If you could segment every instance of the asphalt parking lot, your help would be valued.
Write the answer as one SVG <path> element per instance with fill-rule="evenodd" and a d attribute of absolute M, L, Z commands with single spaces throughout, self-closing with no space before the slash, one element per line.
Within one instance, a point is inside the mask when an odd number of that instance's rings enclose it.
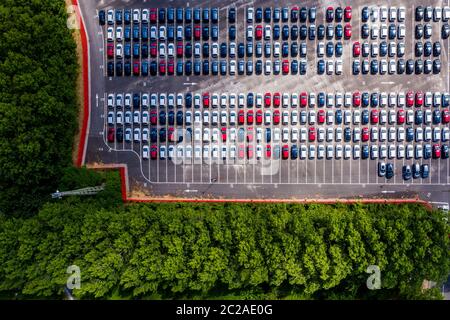
<path fill-rule="evenodd" d="M 427 200 L 448 202 L 449 160 L 441 155 L 434 160 L 433 145 L 448 145 L 448 125 L 444 113 L 449 86 L 449 40 L 441 38 L 442 22 L 415 22 L 415 8 L 406 1 L 391 1 L 387 7 L 405 8 L 405 20 L 381 21 L 371 13 L 368 22 L 362 21 L 362 9 L 366 6 L 385 6 L 383 2 L 354 1 L 350 3 L 306 1 L 299 7 L 316 8 L 316 22 L 287 21 L 256 21 L 256 8 L 275 7 L 292 9 L 295 4 L 289 1 L 279 1 L 276 5 L 268 1 L 189 1 L 190 8 L 218 8 L 218 23 L 193 22 L 193 38 L 189 41 L 184 38 L 182 57 L 177 56 L 177 39 L 162 41 L 157 31 L 157 56 L 148 58 L 140 52 L 138 57 L 117 58 L 117 44 L 130 43 L 131 52 L 135 42 L 148 44 L 151 52 L 151 30 L 148 40 L 118 40 L 114 31 L 113 41 L 108 41 L 108 24 L 99 25 L 98 10 L 158 8 L 164 6 L 158 1 L 126 1 L 106 1 L 97 5 L 88 1 L 80 2 L 90 41 L 91 118 L 85 163 L 127 164 L 131 189 L 138 195 L 159 196 L 226 198 L 307 198 L 396 197 L 417 195 Z M 441 60 L 440 72 L 416 72 L 416 62 L 412 74 L 398 69 L 398 61 L 437 60 Z M 326 10 L 328 6 L 345 8 L 348 4 L 353 7 L 350 21 L 326 22 Z M 428 165 L 429 177 L 405 180 L 402 176 L 402 167 L 415 164 Z M 260 41 L 263 55 L 230 55 L 230 43 L 243 44 L 246 51 L 250 41 L 255 52 Z M 116 63 L 130 61 L 130 76 L 108 75 L 108 62 Z M 217 40 L 202 38 L 195 40 L 195 25 L 217 27 Z M 418 43 L 440 43 L 441 51 L 437 57 L 434 53 L 418 56 L 416 47 Z M 378 175 L 379 162 L 392 163 L 395 175 L 389 179 Z M 417 24 L 431 24 L 432 32 L 428 38 L 416 39 Z M 397 35 L 391 39 L 371 36 L 392 24 Z M 318 39 L 319 25 L 333 25 L 333 37 Z M 279 40 L 273 39 L 274 25 L 289 26 L 289 38 L 284 38 L 282 26 Z M 157 74 L 143 75 L 143 63 L 157 62 Z M 336 37 L 336 26 L 341 25 L 343 34 L 347 24 L 351 25 L 351 37 Z M 421 1 L 420 6 L 447 7 L 447 1 Z M 110 128 L 124 132 L 124 140 L 108 136 Z M 232 24 L 228 18 L 229 7 L 236 7 L 236 21 Z M 186 2 L 170 1 L 164 7 L 188 7 Z M 255 9 L 254 21 L 249 23 L 246 16 L 248 6 Z M 236 31 L 235 39 L 230 41 L 228 30 L 234 24 Z M 113 58 L 107 56 L 108 46 L 111 42 L 115 44 Z M 192 57 L 186 58 L 186 43 L 192 43 Z M 186 75 L 186 61 L 192 61 L 192 72 Z M 316 27 L 314 40 L 309 38 L 311 24 Z M 226 56 L 221 57 L 220 46 L 227 43 Z M 256 31 L 261 24 L 263 28 L 261 40 L 257 39 Z M 292 28 L 298 26 L 298 38 L 292 39 Z M 292 55 L 292 43 L 298 43 L 298 54 Z M 253 40 L 248 39 L 248 26 L 253 26 Z M 174 60 L 174 75 L 169 75 L 169 63 Z M 131 96 L 130 108 L 124 105 L 127 93 Z M 354 44 L 359 42 L 361 52 L 355 56 Z M 270 25 L 272 35 L 266 40 L 265 29 Z M 172 26 L 186 28 L 186 20 L 179 24 L 175 21 Z M 208 57 L 202 52 L 205 42 L 209 45 Z M 212 46 L 218 44 L 217 58 L 213 57 Z M 178 62 L 183 62 L 182 74 L 177 74 Z M 376 61 L 377 73 L 372 75 L 372 61 Z M 213 61 L 217 61 L 218 74 L 213 74 Z M 362 32 L 365 24 L 369 29 L 368 39 Z M 261 75 L 256 72 L 258 59 L 262 66 Z M 280 53 L 276 55 L 274 43 L 280 43 Z M 208 61 L 208 75 L 204 74 L 204 60 Z M 307 29 L 306 39 L 301 36 L 303 24 Z M 134 105 L 133 97 L 137 93 L 140 106 Z M 200 54 L 196 56 L 195 43 L 200 43 Z M 195 61 L 199 61 L 200 74 L 196 75 Z M 138 73 L 134 73 L 134 61 L 139 61 Z M 413 105 L 409 106 L 409 92 L 413 92 Z M 248 74 L 247 65 L 252 60 L 252 74 Z M 165 17 L 165 38 L 170 24 Z M 169 53 L 169 43 L 174 43 L 175 52 Z M 161 60 L 165 62 L 165 73 L 160 72 Z M 325 67 L 323 74 L 318 67 L 322 59 Z M 128 127 L 131 133 L 130 142 L 125 139 Z M 265 43 L 270 43 L 270 56 L 266 52 Z M 355 74 L 355 61 L 359 61 L 359 72 Z M 161 59 L 160 43 L 166 44 Z M 423 120 L 417 121 L 419 109 L 423 114 Z M 294 73 L 293 61 L 297 61 L 298 71 Z M 239 69 L 241 59 L 244 66 L 243 75 Z M 117 96 L 122 97 L 122 105 L 117 105 Z M 429 157 L 424 154 L 429 148 L 433 149 Z M 110 94 L 114 97 L 113 104 L 108 103 Z M 322 42 L 324 53 L 317 51 Z M 252 105 L 248 100 L 249 94 L 253 94 Z M 391 70 L 391 61 L 395 61 L 395 70 Z M 440 119 L 436 119 L 435 110 L 439 110 Z M 222 75 L 222 61 L 227 63 Z M 379 111 L 375 122 L 373 110 Z M 368 74 L 363 73 L 367 60 Z M 422 91 L 424 102 L 418 103 Z M 283 43 L 289 49 L 286 57 Z M 304 43 L 307 52 L 300 53 Z M 148 107 L 142 102 L 148 96 Z M 177 122 L 179 111 L 183 121 Z M 222 134 L 223 127 L 226 134 L 226 143 Z M 244 96 L 243 106 L 238 96 Z M 287 146 L 287 157 L 282 151 Z M 266 138 L 270 128 L 270 141 Z M 151 134 L 156 130 L 156 140 Z M 309 135 L 312 127 L 314 138 Z M 404 119 L 399 111 L 404 110 Z"/>

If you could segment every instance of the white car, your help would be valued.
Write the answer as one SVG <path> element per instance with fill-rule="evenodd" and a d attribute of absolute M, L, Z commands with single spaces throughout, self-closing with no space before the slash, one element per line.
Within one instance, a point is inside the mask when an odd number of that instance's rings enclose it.
<path fill-rule="evenodd" d="M 385 127 L 381 127 L 379 133 L 379 140 L 383 142 L 386 141 L 387 137 L 387 129 Z"/>
<path fill-rule="evenodd" d="M 270 40 L 271 38 L 271 32 L 272 30 L 270 25 L 266 25 L 264 29 L 264 39 L 266 40 Z"/>
<path fill-rule="evenodd" d="M 265 71 L 264 71 L 266 75 L 270 75 L 272 72 L 272 64 L 271 60 L 267 60 L 264 65 L 264 67 Z"/>
<path fill-rule="evenodd" d="M 149 158 L 149 146 L 145 145 L 144 147 L 143 145 L 142 152 L 142 157 L 144 160 L 148 160 Z"/>
<path fill-rule="evenodd" d="M 335 151 L 335 157 L 336 159 L 340 159 L 342 158 L 343 150 L 342 145 L 338 144 L 337 146 L 336 144 Z"/>
<path fill-rule="evenodd" d="M 418 159 L 422 158 L 423 156 L 423 149 L 422 145 L 416 145 L 415 148 L 415 158 Z"/>
<path fill-rule="evenodd" d="M 351 145 L 346 144 L 344 147 L 344 157 L 345 159 L 349 159 L 351 156 L 352 149 Z"/>
<path fill-rule="evenodd" d="M 209 142 L 211 139 L 210 134 L 210 130 L 209 128 L 205 128 L 203 131 L 203 141 L 205 142 Z"/>
<path fill-rule="evenodd" d="M 396 146 L 391 144 L 390 146 L 389 144 L 388 153 L 388 158 L 391 159 L 395 158 L 396 154 L 396 148 L 397 150 Z"/>
<path fill-rule="evenodd" d="M 134 9 L 133 12 L 133 22 L 136 23 L 136 24 L 140 22 L 140 18 L 141 14 L 139 9 Z"/>
<path fill-rule="evenodd" d="M 116 123 L 119 124 L 123 124 L 123 115 L 122 111 L 118 111 L 116 114 Z"/>
<path fill-rule="evenodd" d="M 107 105 L 109 108 L 113 108 L 114 106 L 114 96 L 113 94 L 109 94 L 107 98 Z"/>
<path fill-rule="evenodd" d="M 134 142 L 140 142 L 141 138 L 140 130 L 139 128 L 135 128 L 133 132 L 133 136 Z"/>
<path fill-rule="evenodd" d="M 399 159 L 403 159 L 405 156 L 405 149 L 404 145 L 398 145 L 397 152 L 397 158 Z"/>
<path fill-rule="evenodd" d="M 136 124 L 140 124 L 141 120 L 140 113 L 139 111 L 135 111 L 133 114 L 133 123 Z"/>
<path fill-rule="evenodd" d="M 142 141 L 147 142 L 149 141 L 149 130 L 148 128 L 144 128 L 142 131 Z"/>
<path fill-rule="evenodd" d="M 114 41 L 114 28 L 112 27 L 108 27 L 107 30 L 107 41 L 110 42 Z"/>
<path fill-rule="evenodd" d="M 371 148 L 371 159 L 377 159 L 379 154 L 378 146 L 376 145 L 372 145 Z"/>
<path fill-rule="evenodd" d="M 361 154 L 361 149 L 359 145 L 355 145 L 353 148 L 353 158 L 355 159 L 359 159 Z"/>
<path fill-rule="evenodd" d="M 114 24 L 114 10 L 111 9 L 107 11 L 107 23 L 110 24 Z"/>
<path fill-rule="evenodd" d="M 343 68 L 343 64 L 342 60 L 338 59 L 337 61 L 336 59 L 335 72 L 337 75 L 341 75 L 342 73 Z"/>
<path fill-rule="evenodd" d="M 118 26 L 116 29 L 116 40 L 118 41 L 122 41 L 123 34 L 123 30 L 122 27 Z"/>

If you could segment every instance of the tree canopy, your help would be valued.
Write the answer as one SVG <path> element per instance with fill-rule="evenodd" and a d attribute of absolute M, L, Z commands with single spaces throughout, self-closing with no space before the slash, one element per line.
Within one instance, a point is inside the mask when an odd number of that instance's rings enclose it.
<path fill-rule="evenodd" d="M 11 214 L 16 213 L 27 214 L 34 213 L 42 203 L 56 187 L 63 168 L 70 165 L 73 140 L 76 129 L 77 108 L 76 81 L 78 70 L 75 47 L 71 31 L 66 27 L 65 1 L 45 0 L 34 1 L 18 0 L 2 0 L 0 4 L 0 212 Z"/>
<path fill-rule="evenodd" d="M 449 230 L 442 212 L 429 212 L 421 206 L 415 205 L 396 206 L 392 205 L 300 205 L 288 204 L 272 205 L 228 204 L 218 205 L 196 204 L 142 204 L 120 205 L 120 191 L 109 188 L 95 198 L 81 200 L 74 198 L 46 204 L 35 217 L 24 219 L 2 217 L 0 223 L 0 292 L 18 292 L 25 297 L 54 297 L 60 294 L 67 280 L 66 267 L 77 264 L 81 270 L 81 289 L 73 292 L 79 298 L 194 298 L 228 297 L 247 298 L 353 298 L 417 298 L 423 296 L 420 289 L 423 279 L 442 281 L 449 273 Z M 382 290 L 371 291 L 366 288 L 366 268 L 370 265 L 378 265 L 381 271 Z M 114 205 L 105 206 L 99 199 L 119 199 Z M 113 184 L 119 184 L 116 176 Z"/>

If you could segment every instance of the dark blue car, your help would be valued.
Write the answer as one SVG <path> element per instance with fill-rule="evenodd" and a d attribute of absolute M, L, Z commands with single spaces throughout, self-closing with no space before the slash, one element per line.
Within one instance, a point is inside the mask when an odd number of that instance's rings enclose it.
<path fill-rule="evenodd" d="M 342 112 L 341 110 L 337 110 L 335 113 L 335 121 L 337 125 L 342 124 Z"/>
<path fill-rule="evenodd" d="M 182 23 L 183 21 L 183 8 L 180 7 L 176 9 L 176 17 L 177 23 Z"/>

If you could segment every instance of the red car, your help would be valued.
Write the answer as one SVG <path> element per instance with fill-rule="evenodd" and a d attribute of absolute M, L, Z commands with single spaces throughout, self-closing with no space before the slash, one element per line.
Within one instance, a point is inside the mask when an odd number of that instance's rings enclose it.
<path fill-rule="evenodd" d="M 156 23 L 157 21 L 157 9 L 155 8 L 151 8 L 150 11 L 150 15 L 149 13 L 150 19 L 150 23 Z"/>
<path fill-rule="evenodd" d="M 271 105 L 271 93 L 265 93 L 264 100 L 265 107 L 270 107 Z"/>
<path fill-rule="evenodd" d="M 351 6 L 347 6 L 344 11 L 344 20 L 347 22 L 351 20 L 352 18 L 352 8 Z"/>
<path fill-rule="evenodd" d="M 245 154 L 245 148 L 243 144 L 241 144 L 240 146 L 239 144 L 238 151 L 238 157 L 241 159 L 243 159 Z"/>
<path fill-rule="evenodd" d="M 210 96 L 208 92 L 207 92 L 203 94 L 203 107 L 205 108 L 209 108 L 210 102 Z"/>
<path fill-rule="evenodd" d="M 319 124 L 323 124 L 325 121 L 325 111 L 321 109 L 321 110 L 318 111 L 318 122 Z"/>
<path fill-rule="evenodd" d="M 301 107 L 305 107 L 307 106 L 308 98 L 308 94 L 305 92 L 301 92 L 300 97 L 300 105 Z"/>
<path fill-rule="evenodd" d="M 108 142 L 112 142 L 111 143 L 115 141 L 115 130 L 114 128 L 110 128 L 108 129 L 107 138 Z"/>
<path fill-rule="evenodd" d="M 238 123 L 239 125 L 243 125 L 245 121 L 245 115 L 243 110 L 240 110 L 238 113 Z"/>
<path fill-rule="evenodd" d="M 379 121 L 379 115 L 378 110 L 372 110 L 371 113 L 371 123 L 373 124 L 377 124 Z"/>
<path fill-rule="evenodd" d="M 273 117 L 273 124 L 278 125 L 280 122 L 280 111 L 278 110 L 274 110 Z"/>
<path fill-rule="evenodd" d="M 250 144 L 247 148 L 247 155 L 248 159 L 252 159 L 253 157 L 253 146 L 251 145 Z"/>
<path fill-rule="evenodd" d="M 140 72 L 140 62 L 138 61 L 134 61 L 133 66 L 133 73 L 135 76 L 139 76 Z"/>
<path fill-rule="evenodd" d="M 196 40 L 200 40 L 201 34 L 201 27 L 198 25 L 197 24 L 194 28 L 194 39 Z"/>
<path fill-rule="evenodd" d="M 441 157 L 441 148 L 439 144 L 435 144 L 434 146 L 433 144 L 433 158 L 437 159 Z"/>
<path fill-rule="evenodd" d="M 175 128 L 172 127 L 168 128 L 168 138 L 169 142 L 175 142 L 175 138 L 174 129 Z"/>
<path fill-rule="evenodd" d="M 227 140 L 227 128 L 223 127 L 225 128 L 221 128 L 222 137 L 222 141 L 225 143 Z"/>
<path fill-rule="evenodd" d="M 316 137 L 316 131 L 314 127 L 310 127 L 309 130 L 309 140 L 310 142 L 314 142 Z"/>
<path fill-rule="evenodd" d="M 353 46 L 353 56 L 355 57 L 359 57 L 361 53 L 361 46 L 359 42 L 355 42 Z"/>
<path fill-rule="evenodd" d="M 289 74 L 289 61 L 287 60 L 283 60 L 282 63 L 282 70 L 283 74 Z"/>
<path fill-rule="evenodd" d="M 157 121 L 158 117 L 157 112 L 156 110 L 151 110 L 150 113 L 150 124 L 153 125 L 157 125 Z"/>
<path fill-rule="evenodd" d="M 155 42 L 150 42 L 150 53 L 151 57 L 156 57 L 157 55 L 157 43 Z"/>
<path fill-rule="evenodd" d="M 263 115 L 262 110 L 257 110 L 256 115 L 256 124 L 261 124 L 263 120 Z"/>
<path fill-rule="evenodd" d="M 269 159 L 271 158 L 271 145 L 267 144 L 266 149 L 266 158 Z"/>
<path fill-rule="evenodd" d="M 417 92 L 416 93 L 415 99 L 416 107 L 421 107 L 423 105 L 424 99 L 424 95 L 422 91 L 419 91 Z"/>
<path fill-rule="evenodd" d="M 255 36 L 256 40 L 260 40 L 262 38 L 263 30 L 262 26 L 261 25 L 257 25 L 255 29 Z"/>
<path fill-rule="evenodd" d="M 183 43 L 182 41 L 178 41 L 177 44 L 177 57 L 182 59 L 184 50 Z"/>
<path fill-rule="evenodd" d="M 448 109 L 446 109 L 442 111 L 442 122 L 445 123 L 445 124 L 450 122 L 450 113 Z"/>
<path fill-rule="evenodd" d="M 366 127 L 362 129 L 362 134 L 361 138 L 363 142 L 367 142 L 369 139 L 369 129 Z"/>
<path fill-rule="evenodd" d="M 274 94 L 273 101 L 274 107 L 279 107 L 281 103 L 281 96 L 279 92 L 277 92 Z"/>
<path fill-rule="evenodd" d="M 361 104 L 361 95 L 359 91 L 357 91 L 353 93 L 353 106 L 355 107 L 359 107 Z"/>
<path fill-rule="evenodd" d="M 410 91 L 408 93 L 407 91 L 406 100 L 406 104 L 408 107 L 412 107 L 414 104 L 414 92 Z"/>
<path fill-rule="evenodd" d="M 403 110 L 399 110 L 397 116 L 397 123 L 400 124 L 404 124 L 405 120 L 405 111 Z"/>
<path fill-rule="evenodd" d="M 109 59 L 113 59 L 114 57 L 114 44 L 112 43 L 108 43 L 107 46 L 107 56 Z"/>
<path fill-rule="evenodd" d="M 159 71 L 160 75 L 165 75 L 166 73 L 166 64 L 165 59 L 161 59 L 159 63 Z"/>
<path fill-rule="evenodd" d="M 254 114 L 253 110 L 249 110 L 247 113 L 247 123 L 248 125 L 252 125 L 254 120 Z"/>
<path fill-rule="evenodd" d="M 289 146 L 285 144 L 284 146 L 283 144 L 282 151 L 282 158 L 285 160 L 289 158 Z"/>
<path fill-rule="evenodd" d="M 150 151 L 150 156 L 152 160 L 156 160 L 157 158 L 157 150 L 158 150 L 156 145 L 152 145 Z"/>
<path fill-rule="evenodd" d="M 350 39 L 352 35 L 352 28 L 350 24 L 348 23 L 347 23 L 344 28 L 344 35 L 345 39 Z"/>
<path fill-rule="evenodd" d="M 174 73 L 174 62 L 173 60 L 169 60 L 167 70 L 168 68 L 167 72 L 168 70 L 168 75 L 173 75 Z"/>
<path fill-rule="evenodd" d="M 251 126 L 249 129 L 248 127 L 247 134 L 247 142 L 253 142 L 253 129 Z"/>

